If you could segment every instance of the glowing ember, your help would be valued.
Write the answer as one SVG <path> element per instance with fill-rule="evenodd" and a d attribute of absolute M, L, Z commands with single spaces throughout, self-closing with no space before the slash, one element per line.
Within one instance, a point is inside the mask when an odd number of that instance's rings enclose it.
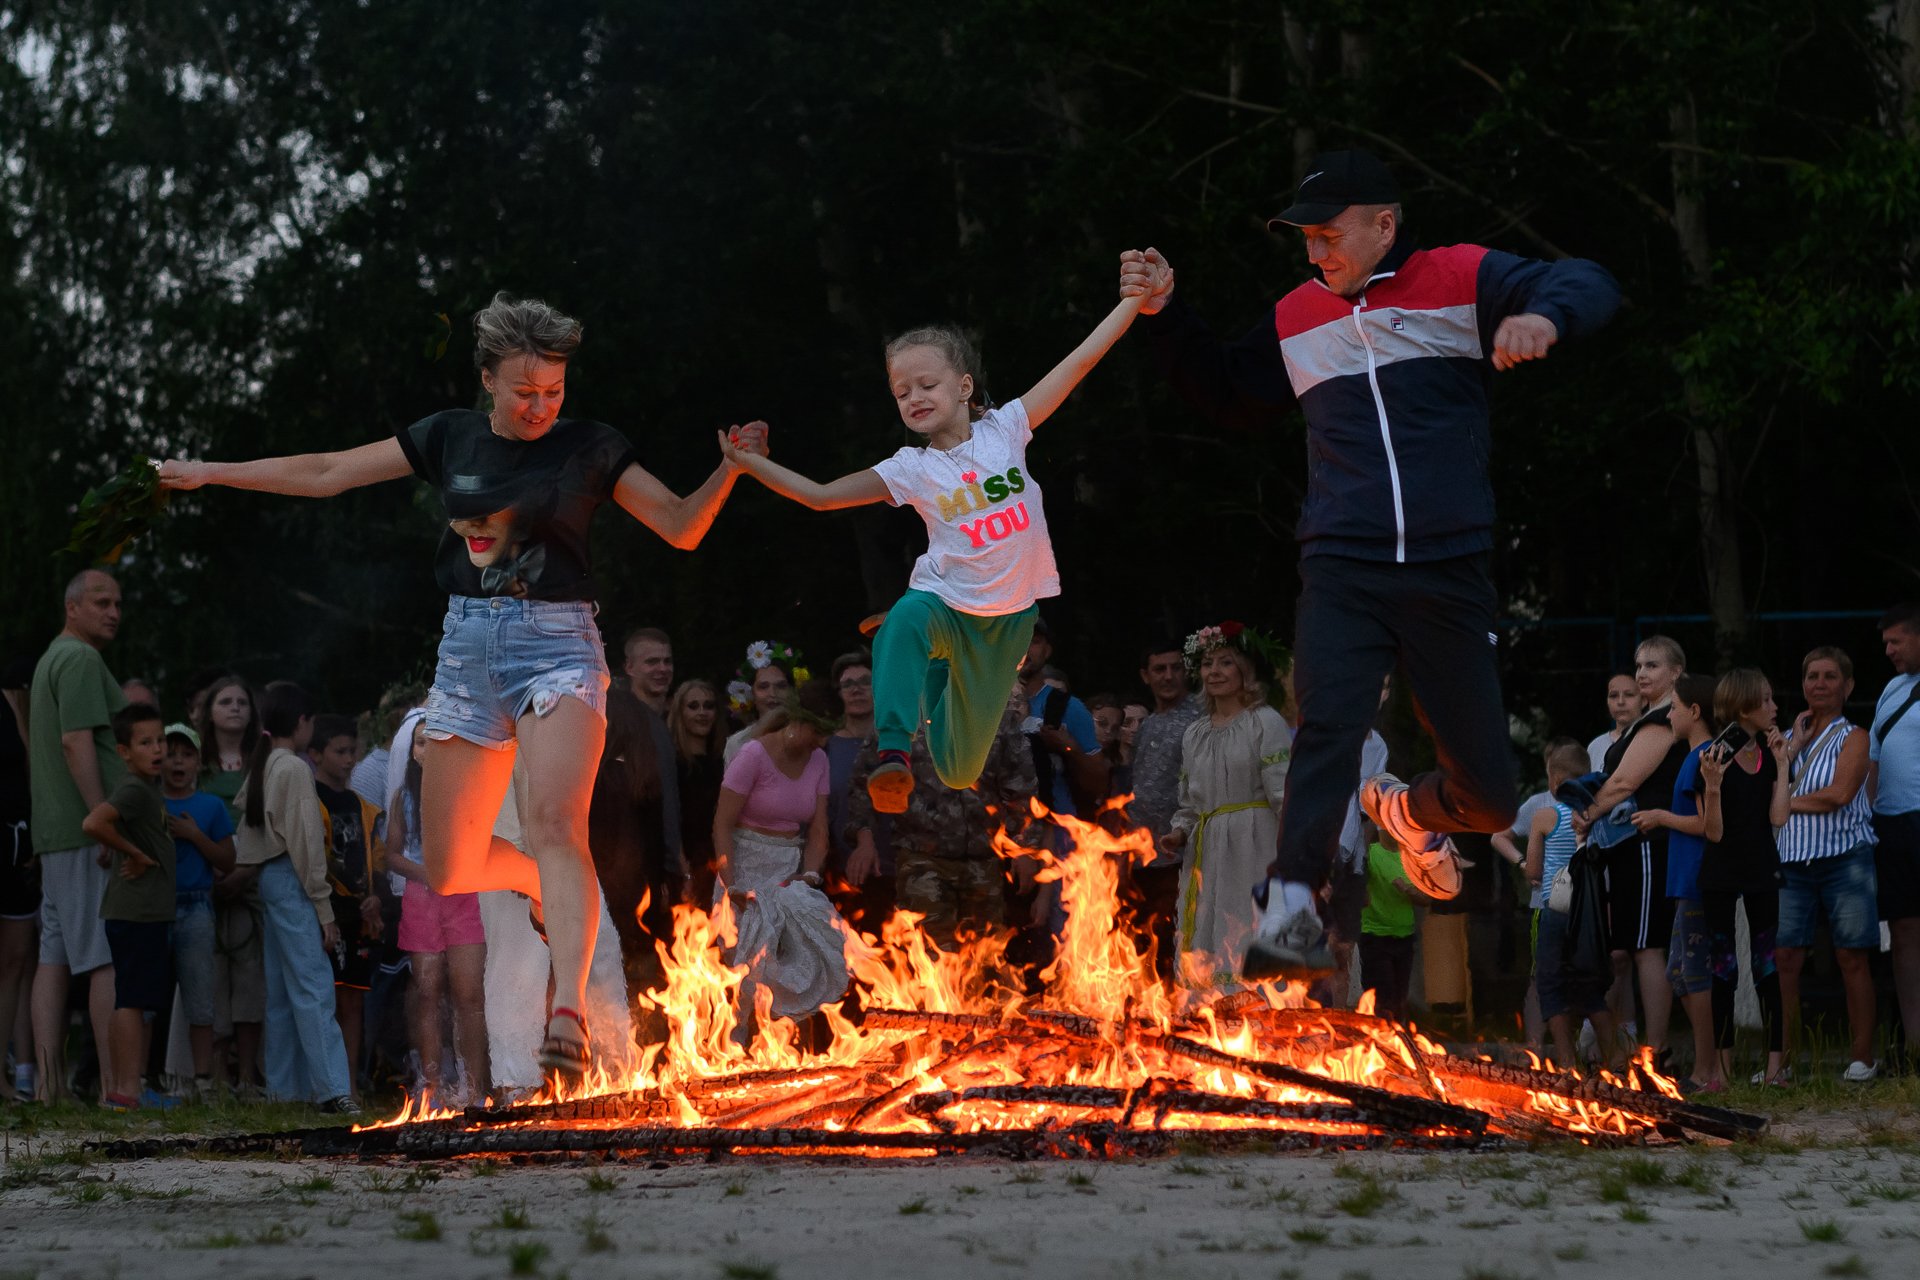
<path fill-rule="evenodd" d="M 1362 1141 L 1438 1145 L 1563 1136 L 1586 1141 L 1635 1141 L 1688 1129 L 1730 1138 L 1758 1131 L 1763 1121 L 1686 1103 L 1644 1055 L 1627 1080 L 1583 1078 L 1454 1057 L 1418 1032 L 1372 1015 L 1371 993 L 1355 1011 L 1316 1008 L 1297 987 L 1169 984 L 1118 921 L 1122 864 L 1153 857 L 1146 830 L 1113 831 L 1035 806 L 1036 816 L 1062 825 L 1073 851 L 1059 858 L 995 837 L 1003 857 L 1041 857 L 1041 879 L 1059 881 L 1066 921 L 1040 997 L 1029 996 L 1004 954 L 1005 935 L 983 937 L 942 952 L 904 911 L 849 949 L 854 999 L 822 1011 L 833 1035 L 824 1050 L 808 1051 L 795 1024 L 752 1010 L 750 1041 L 737 1002 L 746 966 L 726 962 L 735 934 L 731 912 L 675 907 L 673 943 L 661 946 L 665 983 L 642 998 L 665 1017 L 669 1038 L 647 1049 L 631 1079 L 596 1078 L 508 1109 L 434 1110 L 430 1099 L 356 1132 L 361 1148 L 444 1155 L 464 1152 L 729 1149 L 908 1155 L 991 1147 L 998 1134 L 1065 1155 L 1152 1148 L 1138 1141 L 1168 1134 L 1253 1133 L 1318 1142 Z"/>

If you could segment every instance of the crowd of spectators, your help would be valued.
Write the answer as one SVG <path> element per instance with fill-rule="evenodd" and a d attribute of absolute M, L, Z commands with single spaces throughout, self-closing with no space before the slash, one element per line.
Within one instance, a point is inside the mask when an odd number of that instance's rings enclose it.
<path fill-rule="evenodd" d="M 120 628 L 119 586 L 97 569 L 69 584 L 62 629 L 40 656 L 0 670 L 0 822 L 12 835 L 0 887 L 0 1031 L 13 1067 L 0 1092 L 48 1101 L 74 1091 L 119 1109 L 264 1095 L 353 1113 L 370 1087 L 472 1101 L 535 1086 L 519 1060 L 544 1011 L 509 997 L 539 917 L 509 894 L 439 894 L 422 863 L 422 687 L 399 686 L 354 717 L 317 708 L 298 686 L 207 669 L 168 699 L 147 680 L 115 680 L 103 655 Z M 936 946 L 1000 931 L 1009 961 L 1038 969 L 1063 921 L 1057 886 L 1003 846 L 1066 854 L 1072 838 L 1033 809 L 1091 817 L 1126 797 L 1124 822 L 1151 834 L 1155 854 L 1127 869 L 1125 922 L 1171 980 L 1202 989 L 1230 981 L 1253 925 L 1286 782 L 1294 727 L 1285 671 L 1263 670 L 1253 650 L 1200 634 L 1141 653 L 1138 689 L 1077 695 L 1038 623 L 978 785 L 950 791 L 919 740 L 906 812 L 875 812 L 865 781 L 877 764 L 870 655 L 852 649 L 815 678 L 790 646 L 758 641 L 729 683 L 679 675 L 670 634 L 646 627 L 624 637 L 589 819 L 609 963 L 593 971 L 632 1019 L 627 1048 L 663 1034 L 634 998 L 657 982 L 673 904 L 754 899 L 783 932 L 743 987 L 798 1022 L 846 991 L 845 930 L 877 934 L 896 909 L 913 910 Z M 1621 1066 L 1638 1045 L 1688 1089 L 1714 1093 L 1736 1078 L 1785 1086 L 1798 1066 L 1803 977 L 1816 946 L 1830 947 L 1845 993 L 1847 1080 L 1868 1081 L 1894 1060 L 1920 1009 L 1920 714 L 1920 607 L 1896 607 L 1880 625 L 1893 675 L 1865 727 L 1848 721 L 1854 663 L 1831 645 L 1806 654 L 1790 718 L 1759 670 L 1694 675 L 1678 643 L 1652 636 L 1605 689 L 1606 732 L 1555 737 L 1542 752 L 1547 788 L 1522 803 L 1512 831 L 1484 845 L 1531 894 L 1529 1039 L 1566 1067 Z M 1314 996 L 1404 1017 L 1419 986 L 1428 1007 L 1470 1006 L 1465 915 L 1414 890 L 1391 843 L 1352 809 L 1323 905 L 1339 970 Z M 1732 1061 L 1738 1011 L 1749 983 L 1764 1032 L 1749 1076 Z M 1375 732 L 1363 752 L 1366 773 L 1387 767 L 1387 742 Z M 1669 1046 L 1676 1002 L 1691 1031 L 1691 1055 Z M 755 878 L 799 850 L 799 874 Z M 1894 1017 L 1883 1018 L 1876 974 L 1892 989 Z"/>

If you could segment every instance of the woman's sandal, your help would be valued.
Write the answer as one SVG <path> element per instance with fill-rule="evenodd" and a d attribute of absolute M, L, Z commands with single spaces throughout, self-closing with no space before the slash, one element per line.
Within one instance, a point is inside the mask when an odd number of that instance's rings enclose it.
<path fill-rule="evenodd" d="M 537 1055 L 537 1063 L 546 1072 L 577 1078 L 585 1074 L 590 1058 L 588 1029 L 583 1017 L 572 1009 L 555 1006 L 548 1018 L 548 1030 Z M 553 1019 L 566 1018 L 572 1020 L 580 1029 L 581 1039 L 575 1040 L 555 1036 L 551 1030 Z"/>

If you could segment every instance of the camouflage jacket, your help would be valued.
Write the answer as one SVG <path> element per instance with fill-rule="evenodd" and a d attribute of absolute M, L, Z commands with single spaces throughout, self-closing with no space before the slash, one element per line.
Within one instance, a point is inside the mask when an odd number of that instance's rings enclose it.
<path fill-rule="evenodd" d="M 1043 824 L 1030 821 L 1030 804 L 1038 785 L 1028 740 L 1021 730 L 1021 717 L 1011 705 L 1003 717 L 980 779 L 968 790 L 947 788 L 935 769 L 922 732 L 915 736 L 911 756 L 915 785 L 904 813 L 893 815 L 875 814 L 867 790 L 867 778 L 878 762 L 876 741 L 870 739 L 862 748 L 853 768 L 847 799 L 846 837 L 850 846 L 861 832 L 887 822 L 895 861 L 907 854 L 951 859 L 995 857 L 990 833 L 1002 826 L 1024 847 L 1037 847 L 1047 841 Z"/>

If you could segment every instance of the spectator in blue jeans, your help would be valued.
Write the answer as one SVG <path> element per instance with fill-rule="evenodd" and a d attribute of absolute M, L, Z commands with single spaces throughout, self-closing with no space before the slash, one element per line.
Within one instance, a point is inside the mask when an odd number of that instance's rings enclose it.
<path fill-rule="evenodd" d="M 174 838 L 176 875 L 173 954 L 181 1004 L 188 1024 L 196 1096 L 203 1101 L 213 1098 L 212 1064 L 215 1005 L 215 929 L 212 894 L 215 877 L 232 871 L 235 860 L 232 825 L 224 801 L 198 788 L 202 748 L 198 733 L 185 723 L 173 723 L 165 727 L 165 753 L 161 781 L 169 834 Z"/>
<path fill-rule="evenodd" d="M 263 1052 L 267 1090 L 274 1099 L 315 1102 L 335 1114 L 358 1114 L 344 1040 L 335 1018 L 334 974 L 327 952 L 341 947 L 341 933 L 334 918 L 327 864 L 327 833 L 311 771 L 300 755 L 311 741 L 313 721 L 304 690 L 281 680 L 265 688 L 258 709 L 265 733 L 252 747 L 238 796 L 242 817 L 236 836 L 236 859 L 242 865 L 258 865 L 267 1000 Z"/>
<path fill-rule="evenodd" d="M 1855 685 L 1850 656 L 1834 646 L 1814 648 L 1802 662 L 1803 693 L 1808 708 L 1797 717 L 1788 736 L 1790 792 L 1788 821 L 1777 837 L 1784 879 L 1779 895 L 1780 921 L 1776 944 L 1787 1058 L 1793 1061 L 1799 1027 L 1799 978 L 1821 914 L 1827 918 L 1845 991 L 1851 1046 L 1845 1081 L 1864 1084 L 1879 1074 L 1874 1052 L 1876 1000 L 1869 960 L 1879 941 L 1872 807 L 1865 786 L 1869 760 L 1869 733 L 1846 720 L 1842 710 Z"/>

